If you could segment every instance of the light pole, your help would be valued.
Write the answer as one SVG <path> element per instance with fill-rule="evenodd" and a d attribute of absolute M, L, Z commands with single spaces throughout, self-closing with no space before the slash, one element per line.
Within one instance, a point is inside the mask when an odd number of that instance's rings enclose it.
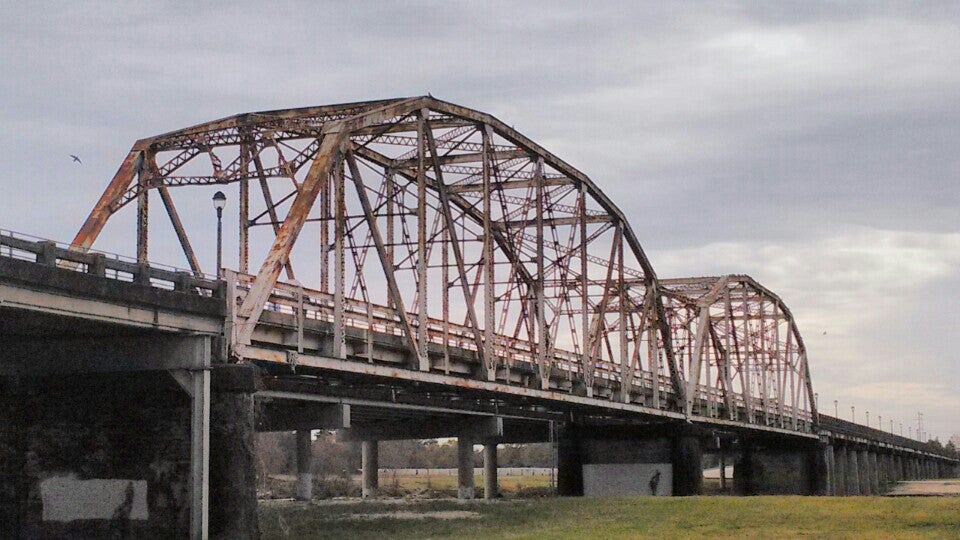
<path fill-rule="evenodd" d="M 882 431 L 883 424 L 882 423 L 882 415 L 878 415 L 878 429 Z"/>
<path fill-rule="evenodd" d="M 855 406 L 851 406 L 851 421 L 854 422 L 855 422 Z"/>
<path fill-rule="evenodd" d="M 222 270 L 222 218 L 223 210 L 226 204 L 226 197 L 223 192 L 217 190 L 212 199 L 217 215 L 217 242 L 216 265 L 216 275 L 218 279 L 221 278 Z"/>
<path fill-rule="evenodd" d="M 838 400 L 834 400 L 833 405 L 834 403 L 835 413 L 835 418 L 839 418 L 838 409 Z"/>
<path fill-rule="evenodd" d="M 866 412 L 865 410 L 866 426 L 869 427 L 869 420 L 870 414 L 868 409 Z"/>

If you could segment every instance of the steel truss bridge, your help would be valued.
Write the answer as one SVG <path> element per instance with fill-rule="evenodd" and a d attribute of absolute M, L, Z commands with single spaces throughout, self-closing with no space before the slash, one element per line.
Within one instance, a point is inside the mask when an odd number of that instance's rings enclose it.
<path fill-rule="evenodd" d="M 202 273 L 173 196 L 189 197 L 191 186 L 235 186 L 238 191 L 239 237 L 238 272 L 224 272 L 231 292 L 229 359 L 330 366 L 331 359 L 347 371 L 397 369 L 412 381 L 442 373 L 458 386 L 481 383 L 514 394 L 545 392 L 558 401 L 583 399 L 670 416 L 717 420 L 810 433 L 817 417 L 804 343 L 790 312 L 778 296 L 745 275 L 659 280 L 622 211 L 584 174 L 492 116 L 427 96 L 240 115 L 137 141 L 70 246 L 76 251 L 88 251 L 111 216 L 129 205 L 137 208 L 137 263 L 148 264 L 150 193 L 158 195 L 193 274 Z M 279 346 L 261 322 L 266 312 L 296 315 L 299 327 L 317 325 L 333 330 L 329 344 L 300 331 L 294 347 Z M 319 282 L 308 288 L 295 279 L 294 252 L 319 262 Z M 251 269 L 251 237 L 261 227 L 270 232 L 271 248 Z M 403 346 L 380 352 L 372 342 L 391 335 Z M 309 228 L 319 241 L 297 241 Z"/>
<path fill-rule="evenodd" d="M 376 488 L 377 440 L 459 437 L 461 495 L 473 496 L 472 444 L 485 444 L 487 496 L 496 491 L 496 443 L 556 441 L 564 494 L 584 493 L 581 463 L 657 462 L 673 463 L 673 494 L 692 494 L 700 491 L 702 439 L 715 440 L 720 454 L 736 438 L 748 492 L 847 494 L 877 492 L 885 481 L 955 474 L 958 460 L 920 442 L 818 414 L 805 344 L 790 309 L 776 294 L 746 275 L 659 279 L 622 211 L 590 178 L 495 117 L 427 96 L 243 114 L 137 141 L 69 246 L 0 230 L 0 336 L 6 344 L 0 375 L 167 370 L 190 397 L 190 534 L 205 536 L 211 438 L 234 449 L 219 458 L 217 468 L 252 472 L 240 427 L 211 435 L 211 415 L 253 414 L 239 397 L 235 409 L 210 404 L 230 392 L 249 392 L 267 413 L 255 419 L 258 431 L 298 430 L 302 481 L 309 498 L 309 429 L 339 429 L 344 439 L 363 441 L 364 490 Z M 239 253 L 224 268 L 202 269 L 191 241 L 204 231 L 188 228 L 174 200 L 196 199 L 203 189 L 235 189 Z M 93 245 L 111 218 L 128 206 L 136 207 L 136 258 L 126 259 L 97 251 Z M 151 209 L 158 199 L 183 254 L 187 271 L 150 263 Z M 231 481 L 217 496 L 247 509 L 217 519 L 255 524 L 255 491 Z M 817 465 L 789 450 L 814 448 Z M 238 383 L 249 366 L 256 366 L 255 384 Z M 243 426 L 247 420 L 218 419 L 213 425 Z M 763 467 L 799 472 L 779 478 Z M 628 447 L 647 445 L 639 456 Z"/>

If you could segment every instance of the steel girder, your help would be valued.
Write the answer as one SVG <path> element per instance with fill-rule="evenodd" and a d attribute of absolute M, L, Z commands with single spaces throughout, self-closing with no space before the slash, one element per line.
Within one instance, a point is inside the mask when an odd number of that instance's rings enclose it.
<path fill-rule="evenodd" d="M 475 376 L 548 389 L 566 378 L 572 391 L 593 396 L 599 376 L 620 386 L 619 399 L 694 414 L 719 414 L 716 406 L 700 410 L 701 381 L 714 381 L 711 361 L 690 364 L 689 340 L 699 343 L 698 358 L 719 354 L 719 344 L 737 333 L 715 325 L 698 331 L 697 298 L 662 286 L 624 215 L 588 177 L 493 116 L 426 96 L 238 115 L 137 141 L 72 243 L 73 249 L 89 249 L 111 216 L 129 203 L 138 202 L 137 251 L 141 264 L 148 260 L 148 220 L 150 192 L 159 193 L 190 268 L 201 273 L 186 230 L 177 213 L 172 194 L 196 185 L 236 185 L 239 193 L 239 250 L 237 265 L 242 302 L 236 309 L 231 346 L 233 357 L 242 359 L 263 309 L 270 309 L 289 286 L 278 281 L 282 270 L 293 279 L 295 253 L 311 253 L 320 267 L 297 275 L 317 275 L 316 295 L 329 295 L 329 317 L 334 333 L 333 357 L 346 359 L 345 334 L 357 315 L 348 306 L 366 305 L 368 330 L 377 327 L 404 337 L 411 370 L 450 372 L 449 347 L 473 349 L 483 369 Z M 268 227 L 273 240 L 255 274 L 250 274 L 250 233 L 256 227 Z M 296 241 L 306 228 L 319 228 L 320 245 Z M 732 390 L 749 404 L 756 377 Z M 726 365 L 730 377 L 748 376 L 752 368 Z M 388 322 L 372 317 L 385 306 L 392 312 Z M 531 373 L 516 374 L 521 362 L 535 366 Z M 744 342 L 760 336 L 747 324 Z M 441 344 L 442 356 L 431 353 L 428 343 Z M 797 332 L 793 347 L 803 348 Z M 723 351 L 745 352 L 731 345 Z M 260 190 L 262 203 L 251 195 Z"/>

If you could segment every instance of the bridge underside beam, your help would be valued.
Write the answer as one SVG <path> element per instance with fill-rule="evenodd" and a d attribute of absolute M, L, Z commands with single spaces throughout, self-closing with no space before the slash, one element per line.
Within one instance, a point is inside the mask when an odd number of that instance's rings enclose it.
<path fill-rule="evenodd" d="M 172 334 L 165 335 L 153 333 L 148 335 L 68 338 L 50 339 L 45 337 L 37 338 L 4 338 L 4 353 L 0 365 L 0 375 L 39 376 L 73 373 L 96 373 L 171 370 L 198 370 L 209 366 L 211 354 L 211 339 L 207 336 L 184 336 Z"/>

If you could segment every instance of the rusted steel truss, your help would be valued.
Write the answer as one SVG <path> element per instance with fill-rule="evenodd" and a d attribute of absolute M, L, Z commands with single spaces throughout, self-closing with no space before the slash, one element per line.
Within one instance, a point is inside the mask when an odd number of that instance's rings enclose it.
<path fill-rule="evenodd" d="M 239 198 L 239 249 L 235 287 L 238 300 L 229 342 L 233 359 L 244 359 L 263 311 L 272 309 L 293 290 L 333 326 L 332 358 L 349 359 L 356 355 L 345 346 L 348 327 L 402 336 L 409 370 L 451 372 L 450 349 L 472 350 L 479 368 L 470 377 L 594 396 L 600 384 L 620 390 L 604 397 L 698 415 L 737 417 L 744 410 L 748 420 L 795 426 L 797 416 L 810 417 L 809 381 L 802 342 L 784 305 L 748 278 L 721 278 L 729 285 L 712 284 L 698 297 L 694 285 L 661 285 L 624 215 L 588 177 L 494 117 L 428 96 L 240 115 L 137 141 L 72 243 L 73 249 L 88 250 L 112 215 L 134 201 L 138 209 L 137 253 L 141 264 L 149 257 L 147 230 L 150 192 L 158 192 L 191 269 L 201 272 L 172 196 L 190 185 L 236 185 Z M 262 261 L 252 267 L 250 237 L 256 227 L 264 227 L 272 240 Z M 297 277 L 309 283 L 292 288 L 278 280 L 283 271 L 290 280 L 303 253 L 318 262 L 318 268 L 297 269 Z M 296 242 L 308 229 L 316 240 Z M 366 360 L 373 361 L 371 340 Z"/>

